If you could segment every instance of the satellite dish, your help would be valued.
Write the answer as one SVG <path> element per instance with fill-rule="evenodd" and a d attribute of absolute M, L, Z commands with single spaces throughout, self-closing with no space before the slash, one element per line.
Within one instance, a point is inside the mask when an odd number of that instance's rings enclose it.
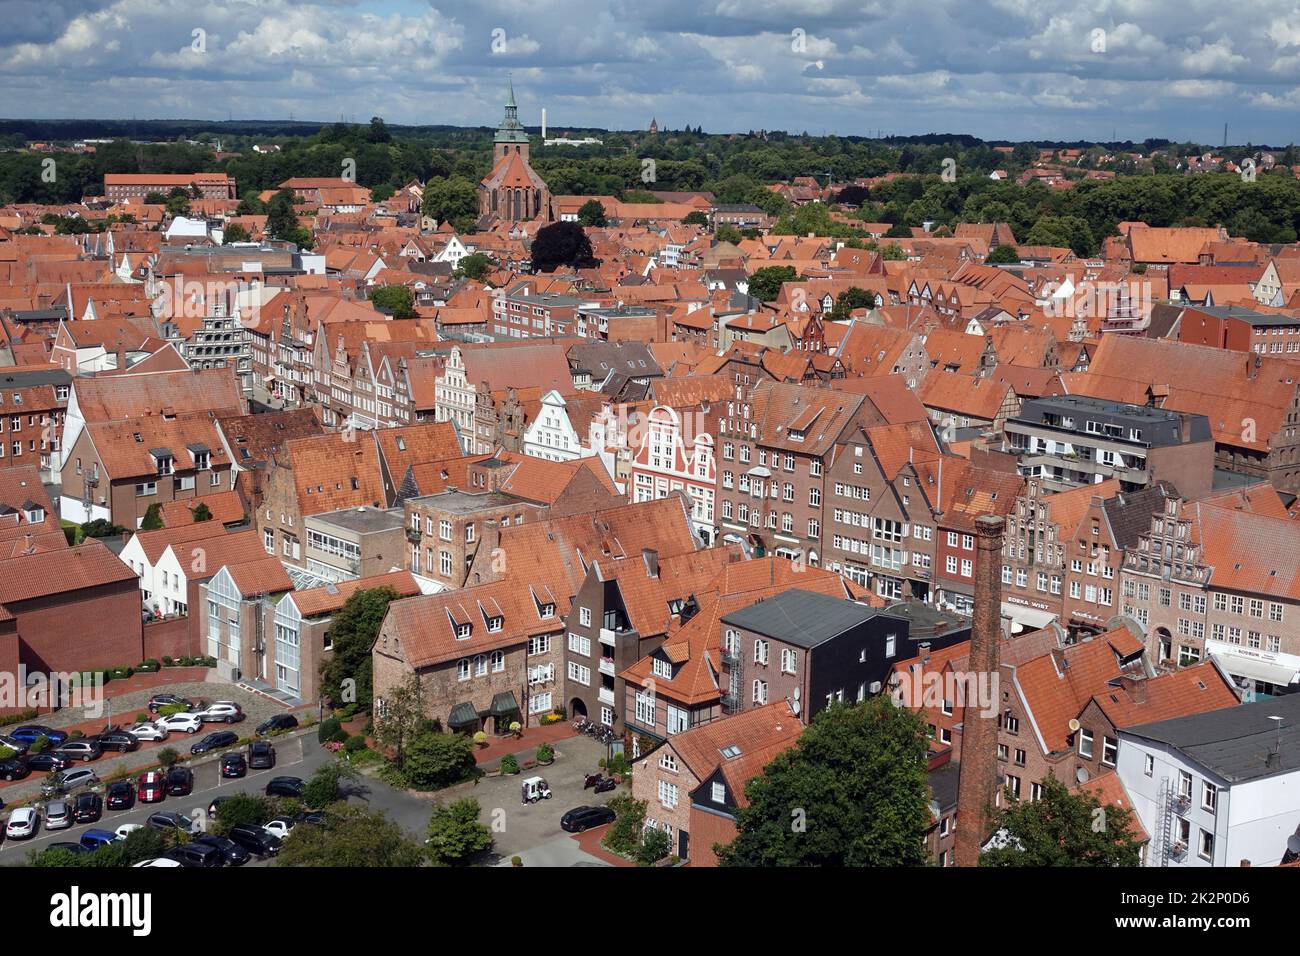
<path fill-rule="evenodd" d="M 1292 834 L 1287 841 L 1287 847 L 1289 852 L 1300 855 L 1300 835 Z"/>
<path fill-rule="evenodd" d="M 1076 773 L 1077 782 L 1081 784 L 1086 782 L 1089 778 L 1090 774 L 1086 768 L 1080 767 Z"/>
<path fill-rule="evenodd" d="M 793 697 L 796 702 L 800 699 L 801 692 L 800 688 L 796 687 L 793 691 Z"/>
<path fill-rule="evenodd" d="M 1069 730 L 1072 732 L 1077 732 L 1081 729 L 1081 725 L 1078 719 L 1074 718 L 1071 718 L 1068 723 Z"/>

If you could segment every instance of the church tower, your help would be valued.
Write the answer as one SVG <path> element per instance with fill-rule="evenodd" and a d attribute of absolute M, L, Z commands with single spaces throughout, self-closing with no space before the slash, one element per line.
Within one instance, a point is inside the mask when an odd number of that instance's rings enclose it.
<path fill-rule="evenodd" d="M 498 127 L 494 139 L 494 148 L 493 163 L 494 167 L 510 154 L 520 154 L 526 163 L 529 156 L 529 136 L 518 120 L 518 111 L 513 90 L 512 79 L 508 79 L 508 97 L 502 122 Z"/>

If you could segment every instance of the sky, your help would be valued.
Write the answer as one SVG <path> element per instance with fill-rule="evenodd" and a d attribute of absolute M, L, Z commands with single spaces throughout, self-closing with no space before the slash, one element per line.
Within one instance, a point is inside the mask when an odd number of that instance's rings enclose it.
<path fill-rule="evenodd" d="M 1094 140 L 1164 138 L 1218 144 L 1226 121 L 1230 142 L 1282 145 L 1300 137 L 1300 5 L 1292 0 L 748 0 L 233 0 L 0 0 L 0 116 L 7 118 L 146 118 L 348 120 L 364 122 L 375 114 L 397 124 L 495 125 L 501 117 L 507 74 L 512 74 L 522 123 L 537 126 L 544 106 L 552 131 L 575 127 L 643 130 L 654 116 L 662 129 L 701 126 L 710 133 L 762 129 L 846 135 L 968 133 L 985 139 Z"/>

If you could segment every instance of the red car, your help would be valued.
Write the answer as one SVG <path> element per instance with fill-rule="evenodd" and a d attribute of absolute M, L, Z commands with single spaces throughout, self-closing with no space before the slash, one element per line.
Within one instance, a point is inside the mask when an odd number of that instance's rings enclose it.
<path fill-rule="evenodd" d="M 158 772 L 147 772 L 139 776 L 137 781 L 138 787 L 138 798 L 141 803 L 161 802 L 166 796 L 165 778 L 163 774 Z"/>

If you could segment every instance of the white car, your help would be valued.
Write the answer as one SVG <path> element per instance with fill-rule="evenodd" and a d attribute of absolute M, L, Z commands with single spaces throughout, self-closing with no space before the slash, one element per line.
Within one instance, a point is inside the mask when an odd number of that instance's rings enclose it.
<path fill-rule="evenodd" d="M 119 826 L 115 829 L 114 834 L 115 840 L 124 841 L 131 833 L 145 828 L 143 824 L 135 824 L 127 823 Z"/>
<path fill-rule="evenodd" d="M 193 734 L 202 730 L 203 724 L 201 719 L 195 713 L 178 713 L 169 716 L 160 718 L 156 721 L 156 725 L 169 731 L 178 731 Z"/>
<path fill-rule="evenodd" d="M 142 722 L 130 728 L 129 732 L 138 739 L 142 741 L 157 741 L 166 740 L 169 736 L 169 731 L 167 727 L 153 722 Z"/>
<path fill-rule="evenodd" d="M 159 857 L 146 860 L 134 864 L 135 868 L 144 867 L 180 867 L 182 864 L 173 859 Z"/>
<path fill-rule="evenodd" d="M 294 821 L 283 817 L 273 819 L 263 826 L 263 829 L 272 835 L 277 837 L 282 840 L 287 838 L 295 825 Z"/>
<path fill-rule="evenodd" d="M 216 701 L 202 710 L 191 712 L 204 722 L 216 722 L 233 723 L 244 719 L 244 715 L 239 705 L 231 701 Z"/>
<path fill-rule="evenodd" d="M 18 839 L 25 839 L 33 837 L 39 827 L 39 816 L 34 808 L 21 807 L 12 811 L 7 821 L 5 830 L 7 838 Z"/>

